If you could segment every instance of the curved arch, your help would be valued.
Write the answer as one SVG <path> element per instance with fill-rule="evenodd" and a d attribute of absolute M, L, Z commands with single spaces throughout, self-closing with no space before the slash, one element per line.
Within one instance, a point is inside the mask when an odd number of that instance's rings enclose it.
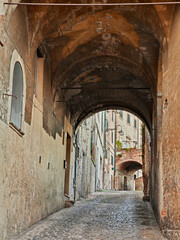
<path fill-rule="evenodd" d="M 141 66 L 134 60 L 131 59 L 124 56 L 106 55 L 99 55 L 95 56 L 84 58 L 77 62 L 67 67 L 59 67 L 55 77 L 55 79 L 59 79 L 57 81 L 58 87 L 54 82 L 54 86 L 55 90 L 56 88 L 65 87 L 70 85 L 72 86 L 80 83 L 78 80 L 80 79 L 82 74 L 88 74 L 90 70 L 92 70 L 96 69 L 102 71 L 103 67 L 105 69 L 112 69 L 115 71 L 119 69 L 123 69 L 129 73 L 134 75 L 135 77 L 140 79 L 144 84 L 148 85 L 153 94 L 155 91 L 153 84 L 154 76 L 153 78 L 152 74 L 148 68 L 148 66 L 144 65 L 144 63 L 142 60 Z M 140 59 L 143 56 L 139 56 Z"/>
<path fill-rule="evenodd" d="M 140 169 L 142 169 L 142 164 L 136 161 L 128 161 L 121 163 L 118 167 L 118 169 L 122 172 L 129 173 L 133 173 Z"/>
<path fill-rule="evenodd" d="M 52 12 L 54 11 L 56 18 L 60 18 L 58 22 L 62 29 L 69 33 L 69 29 L 73 28 L 77 24 L 78 24 L 82 21 L 88 21 L 88 17 L 89 18 L 96 13 L 96 15 L 100 13 L 108 12 L 113 13 L 119 13 L 126 18 L 129 17 L 128 12 L 132 12 L 136 14 L 137 22 L 144 20 L 145 24 L 148 28 L 153 22 L 153 27 L 151 27 L 151 31 L 155 34 L 159 41 L 161 41 L 165 34 L 163 31 L 164 30 L 158 14 L 157 13 L 158 10 L 153 6 L 149 6 L 148 9 L 143 7 L 128 7 L 124 8 L 115 6 L 107 7 L 100 7 L 88 8 L 88 15 L 85 8 L 81 6 L 74 8 L 72 8 L 72 11 L 68 11 L 69 9 L 68 7 L 54 8 L 53 11 L 51 7 L 47 8 L 46 12 L 43 17 L 43 22 L 41 17 L 39 21 L 36 32 L 36 36 L 33 36 L 33 43 L 37 42 L 37 38 L 40 44 L 43 40 L 42 30 L 45 33 L 44 37 L 47 38 L 51 35 L 56 35 L 57 29 L 53 30 L 52 25 L 56 26 L 58 21 L 54 19 Z M 38 14 L 38 9 L 31 17 L 33 22 L 33 18 L 37 18 L 35 14 Z M 130 23 L 135 24 L 135 20 L 131 15 L 131 19 Z M 148 16 L 151 21 L 148 22 L 144 16 Z M 48 27 L 47 25 L 47 18 L 50 18 Z M 31 8 L 29 13 L 31 16 Z M 76 15 L 76 18 L 73 16 Z M 118 2 L 120 1 L 115 1 Z"/>
<path fill-rule="evenodd" d="M 126 58 L 122 58 L 115 56 L 95 56 L 97 57 L 87 58 L 68 68 L 61 76 L 61 82 L 57 81 L 57 85 L 52 88 L 56 89 L 54 92 L 54 99 L 58 98 L 55 96 L 63 96 L 65 100 L 71 109 L 72 121 L 76 121 L 76 126 L 92 112 L 98 111 L 103 108 L 121 108 L 128 109 L 133 112 L 136 112 L 139 117 L 146 123 L 149 129 L 151 128 L 151 116 L 153 100 L 156 95 L 152 81 L 147 72 L 144 70 L 135 63 Z M 60 82 L 63 83 L 60 87 Z"/>
<path fill-rule="evenodd" d="M 63 60 L 67 60 L 69 53 L 66 44 L 67 43 L 72 55 L 77 50 L 78 46 L 86 46 L 89 40 L 91 42 L 94 37 L 111 32 L 112 34 L 116 34 L 120 37 L 122 42 L 127 46 L 131 46 L 140 52 L 141 57 L 148 61 L 151 59 L 147 57 L 147 52 L 153 52 L 152 48 L 156 47 L 156 40 L 160 45 L 165 36 L 161 22 L 155 8 L 152 6 L 147 9 L 143 7 L 134 8 L 106 7 L 95 7 L 91 12 L 90 8 L 86 14 L 86 9 L 82 9 L 82 7 L 73 8 L 69 13 L 65 7 L 62 12 L 59 8 L 51 10 L 47 6 L 46 11 L 41 12 L 43 16 L 36 25 L 36 28 L 32 36 L 33 47 L 31 44 L 31 49 L 34 51 L 40 43 L 44 41 L 44 43 L 51 52 L 55 45 L 56 53 L 59 52 L 58 60 L 52 57 L 53 64 L 52 62 L 53 69 L 52 74 L 54 75 L 57 70 L 59 77 L 62 73 L 62 67 L 60 66 Z M 29 13 L 29 19 L 33 22 L 38 20 L 38 9 L 36 10 L 29 8 L 28 15 Z M 102 23 L 107 22 L 107 27 L 103 27 L 103 32 L 98 30 L 98 19 L 100 18 Z M 148 44 L 142 39 L 146 39 L 147 35 L 151 38 L 151 49 L 148 49 Z M 88 28 L 88 34 L 85 33 L 84 25 L 92 26 L 92 37 Z M 57 33 L 60 32 L 60 28 L 64 31 L 64 36 L 60 36 L 62 35 Z M 122 24 L 118 25 L 118 19 L 124 24 Z M 125 23 L 130 27 L 125 28 Z M 108 24 L 113 25 L 108 28 Z M 148 15 L 148 21 L 145 16 Z M 152 66 L 151 63 L 146 65 Z M 115 20 L 117 24 L 113 24 Z M 154 58 L 155 54 L 150 58 Z M 156 74 L 156 70 L 152 74 Z M 93 14 L 95 10 L 96 15 Z M 69 62 L 66 67 L 70 65 Z M 113 20 L 112 24 L 109 23 Z M 135 38 L 132 38 L 133 34 Z M 136 44 L 134 42 L 136 38 Z M 80 36 L 80 39 L 77 37 Z"/>
<path fill-rule="evenodd" d="M 78 117 L 77 115 L 77 111 L 76 113 L 73 117 L 72 115 L 72 123 L 74 120 L 74 124 L 75 129 L 77 128 L 79 124 L 87 118 L 96 113 L 100 111 L 111 109 L 119 109 L 127 111 L 135 115 L 143 121 L 151 133 L 151 119 L 149 115 L 148 118 L 143 114 L 143 110 L 142 112 L 138 109 L 134 107 L 133 109 L 133 107 L 126 104 L 126 106 L 124 103 L 124 106 L 120 104 L 119 105 L 114 103 L 113 105 L 112 103 L 108 105 L 107 104 L 106 102 L 104 105 L 101 103 L 100 103 L 95 106 L 91 106 L 90 108 L 83 111 L 81 113 Z"/>
<path fill-rule="evenodd" d="M 93 9 L 87 9 L 80 7 L 72 8 L 72 11 L 68 11 L 68 8 L 53 8 L 51 11 L 49 6 L 44 10 L 40 7 L 36 8 L 28 7 L 28 15 L 29 23 L 32 24 L 32 33 L 30 36 L 31 54 L 41 42 L 46 47 L 50 61 L 52 89 L 54 93 L 54 102 L 59 96 L 59 100 L 63 99 L 71 113 L 72 121 L 80 122 L 88 113 L 90 109 L 102 107 L 121 107 L 137 113 L 146 123 L 151 130 L 152 109 L 153 101 L 156 97 L 157 72 L 156 65 L 159 48 L 165 35 L 163 27 L 159 20 L 159 16 L 153 6 L 148 8 L 142 7 L 135 8 L 131 7 L 124 8 L 118 7 L 96 7 Z M 88 81 L 97 70 L 102 70 L 105 74 L 106 68 L 117 68 L 116 73 L 110 79 L 114 89 L 118 86 L 123 87 L 134 88 L 127 91 L 101 91 L 101 95 L 97 96 L 89 90 L 84 90 L 84 92 L 80 89 L 76 91 L 62 90 L 61 87 L 65 88 L 70 86 L 91 87 L 96 88 L 106 84 L 104 80 L 97 82 L 100 78 L 98 77 L 92 80 L 97 83 L 93 85 Z M 136 107 L 133 100 L 125 104 L 125 100 L 120 99 L 119 95 L 124 96 L 128 94 L 136 99 Z M 84 83 L 76 81 L 84 74 Z M 66 44 L 70 47 L 71 54 L 69 55 Z M 64 35 L 58 34 L 60 27 Z M 105 95 L 110 96 L 105 103 Z M 110 47 L 108 50 L 108 42 L 111 38 Z M 150 38 L 151 44 L 146 40 Z M 84 27 L 88 25 L 88 30 Z M 121 82 L 122 78 L 126 80 Z M 147 88 L 143 91 L 141 88 Z M 89 101 L 89 105 L 85 104 Z M 41 10 L 40 17 L 38 16 Z M 81 113 L 78 109 L 81 108 Z M 86 102 L 82 99 L 85 98 Z M 141 108 L 144 112 L 143 114 Z"/>

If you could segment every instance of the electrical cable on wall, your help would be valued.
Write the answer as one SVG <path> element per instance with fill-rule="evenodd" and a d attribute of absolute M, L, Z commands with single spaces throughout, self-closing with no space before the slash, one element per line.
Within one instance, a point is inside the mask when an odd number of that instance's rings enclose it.
<path fill-rule="evenodd" d="M 180 4 L 180 2 L 176 2 L 175 1 L 171 2 L 138 2 L 132 3 L 134 2 L 124 3 L 54 3 L 50 2 L 48 3 L 44 2 L 44 3 L 37 2 L 31 3 L 27 2 L 22 3 L 10 2 L 5 2 L 4 5 L 15 5 L 38 6 L 144 6 L 161 5 L 175 5 Z"/>

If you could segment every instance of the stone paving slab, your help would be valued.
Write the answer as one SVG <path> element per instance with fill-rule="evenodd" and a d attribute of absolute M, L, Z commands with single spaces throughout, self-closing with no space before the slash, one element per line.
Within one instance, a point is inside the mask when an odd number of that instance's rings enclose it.
<path fill-rule="evenodd" d="M 166 240 L 162 235 L 155 219 L 149 202 L 142 202 L 142 192 L 115 192 L 111 191 L 111 192 L 96 193 L 88 199 L 79 201 L 72 207 L 67 209 L 63 209 L 34 225 L 23 233 L 13 239 L 16 240 L 69 240 L 67 239 L 76 240 L 80 240 L 78 239 L 87 240 L 93 239 L 100 240 Z"/>

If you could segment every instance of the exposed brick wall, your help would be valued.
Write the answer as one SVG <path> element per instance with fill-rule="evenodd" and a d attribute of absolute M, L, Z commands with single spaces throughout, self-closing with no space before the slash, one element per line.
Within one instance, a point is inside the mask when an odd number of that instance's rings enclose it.
<path fill-rule="evenodd" d="M 120 157 L 117 155 L 116 158 L 116 165 L 117 167 L 121 164 L 125 162 L 131 161 L 135 161 L 141 164 L 142 164 L 142 150 L 140 149 L 131 148 L 130 150 L 125 150 L 117 151 L 117 154 L 122 154 L 122 157 Z"/>
<path fill-rule="evenodd" d="M 119 174 L 118 171 L 121 165 L 127 162 L 136 162 L 142 165 L 142 150 L 140 149 L 130 148 L 132 149 L 124 150 L 123 149 L 119 151 L 117 149 L 116 162 L 116 166 L 115 164 L 116 168 L 115 181 L 115 189 L 118 189 L 118 178 L 119 180 L 118 175 Z M 120 154 L 123 156 L 118 156 L 118 154 Z"/>
<path fill-rule="evenodd" d="M 159 150 L 157 158 L 159 165 L 156 164 L 156 168 L 154 172 L 154 178 L 158 175 L 163 177 L 163 183 L 160 187 L 162 197 L 156 198 L 155 193 L 153 196 L 156 200 L 156 205 L 159 204 L 160 206 L 158 209 L 160 213 L 160 220 L 164 231 L 167 235 L 169 239 L 174 239 L 172 240 L 180 239 L 180 130 L 179 126 L 180 122 L 180 63 L 180 8 L 178 5 L 175 9 L 174 16 L 172 23 L 171 32 L 168 48 L 164 48 L 163 59 L 163 70 L 162 93 L 162 103 L 161 107 L 158 111 L 162 111 L 162 132 L 158 140 Z"/>

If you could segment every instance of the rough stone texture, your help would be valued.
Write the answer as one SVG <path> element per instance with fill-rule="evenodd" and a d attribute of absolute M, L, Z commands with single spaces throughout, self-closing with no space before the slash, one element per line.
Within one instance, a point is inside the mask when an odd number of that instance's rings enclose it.
<path fill-rule="evenodd" d="M 107 239 L 118 240 L 137 240 L 141 239 L 152 240 L 166 240 L 161 234 L 153 214 L 151 207 L 149 203 L 142 202 L 142 192 L 106 192 L 104 193 L 100 193 L 95 195 L 89 199 L 76 203 L 74 207 L 62 210 L 52 215 L 46 219 L 33 226 L 24 233 L 13 240 L 42 240 L 75 239 L 96 239 L 103 240 Z"/>
<path fill-rule="evenodd" d="M 150 174 L 151 158 L 151 149 L 150 145 L 151 143 L 150 135 L 146 127 L 144 130 L 144 143 L 143 160 L 143 176 L 144 192 L 144 197 L 147 199 L 149 199 L 150 195 Z"/>

